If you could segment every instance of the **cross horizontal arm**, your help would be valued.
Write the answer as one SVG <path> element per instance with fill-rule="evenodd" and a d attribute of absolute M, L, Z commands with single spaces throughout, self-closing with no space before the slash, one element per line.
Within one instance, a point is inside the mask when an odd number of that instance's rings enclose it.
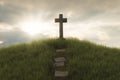
<path fill-rule="evenodd" d="M 61 19 L 57 19 L 56 17 L 55 22 L 67 22 L 67 18 L 63 18 L 61 21 Z"/>
<path fill-rule="evenodd" d="M 55 19 L 55 22 L 60 22 L 60 19 Z"/>
<path fill-rule="evenodd" d="M 62 22 L 63 20 L 63 22 L 67 22 L 67 18 L 63 18 Z"/>

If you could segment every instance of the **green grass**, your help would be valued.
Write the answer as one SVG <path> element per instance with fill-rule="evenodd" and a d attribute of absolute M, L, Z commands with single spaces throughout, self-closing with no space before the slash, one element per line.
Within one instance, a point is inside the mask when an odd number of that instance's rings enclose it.
<path fill-rule="evenodd" d="M 70 79 L 73 80 L 120 80 L 120 49 L 110 48 L 104 47 L 106 46 L 101 46 L 91 43 L 87 41 L 79 41 L 75 39 L 70 40 L 68 40 L 69 45 L 68 43 L 67 53 L 67 57 L 69 62 L 68 65 L 68 69 L 70 73 Z"/>
<path fill-rule="evenodd" d="M 54 39 L 49 39 L 37 41 L 34 41 L 28 44 L 24 44 L 16 45 L 5 48 L 1 48 L 0 51 L 0 80 L 54 80 L 54 75 L 53 77 L 54 69 L 52 64 L 54 63 L 55 48 L 65 48 L 67 49 L 66 56 L 68 61 L 67 68 L 69 72 L 69 80 L 120 80 L 120 49 L 113 48 L 109 48 L 104 46 L 97 45 L 87 41 L 82 41 L 75 39 L 71 39 L 73 38 L 64 40 Z"/>
<path fill-rule="evenodd" d="M 1 49 L 0 52 L 0 80 L 52 80 L 53 78 L 52 73 L 53 75 L 53 70 L 52 66 L 53 62 L 52 58 L 53 60 L 54 49 L 46 44 L 42 41 L 37 41 L 39 42 L 35 41 L 37 42 L 33 42 L 29 44 L 23 44 L 10 47 Z"/>

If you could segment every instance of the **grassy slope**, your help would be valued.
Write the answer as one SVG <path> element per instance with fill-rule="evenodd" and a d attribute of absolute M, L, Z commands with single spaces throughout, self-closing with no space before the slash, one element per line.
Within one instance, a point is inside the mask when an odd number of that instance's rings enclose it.
<path fill-rule="evenodd" d="M 65 55 L 67 56 L 68 64 L 68 70 L 70 74 L 69 78 L 71 78 L 68 80 L 120 80 L 120 51 L 119 49 L 115 49 L 109 48 L 103 46 L 99 46 L 88 42 L 86 41 L 80 41 L 76 39 L 68 39 L 64 41 L 53 39 L 48 39 L 50 40 L 39 41 L 33 42 L 29 44 L 23 44 L 10 47 L 6 48 L 0 49 L 0 80 L 53 80 L 53 65 L 52 67 L 54 57 L 55 49 L 56 48 L 67 47 L 67 51 Z"/>
<path fill-rule="evenodd" d="M 68 44 L 69 42 L 68 47 L 69 45 L 67 54 L 69 63 L 68 62 L 69 67 L 68 68 L 70 73 L 71 79 L 72 80 L 120 80 L 120 50 L 116 49 L 108 48 L 103 46 L 99 46 L 88 42 L 86 41 L 70 40 L 69 39 Z"/>
<path fill-rule="evenodd" d="M 38 42 L 34 42 L 30 44 L 23 44 L 10 47 L 3 49 L 0 50 L 0 80 L 52 80 L 52 77 L 54 76 L 51 76 L 53 72 L 52 67 L 53 59 L 52 61 L 54 50 L 54 49 L 43 42 L 39 41 Z"/>

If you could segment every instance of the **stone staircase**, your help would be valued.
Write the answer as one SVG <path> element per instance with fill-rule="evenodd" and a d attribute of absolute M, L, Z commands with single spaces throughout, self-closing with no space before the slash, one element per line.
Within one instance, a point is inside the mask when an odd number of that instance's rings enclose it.
<path fill-rule="evenodd" d="M 58 49 L 57 48 L 55 57 L 54 62 L 55 71 L 54 74 L 55 80 L 68 80 L 68 72 L 66 68 L 66 64 L 67 62 L 65 56 L 66 49 Z"/>

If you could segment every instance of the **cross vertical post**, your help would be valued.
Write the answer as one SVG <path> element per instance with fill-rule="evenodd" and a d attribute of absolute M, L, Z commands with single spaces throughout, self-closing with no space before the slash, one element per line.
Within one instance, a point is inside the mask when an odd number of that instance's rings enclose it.
<path fill-rule="evenodd" d="M 63 23 L 67 22 L 67 18 L 63 18 L 63 14 L 59 14 L 59 18 L 55 19 L 55 22 L 59 22 L 59 38 L 62 39 L 63 39 Z"/>

